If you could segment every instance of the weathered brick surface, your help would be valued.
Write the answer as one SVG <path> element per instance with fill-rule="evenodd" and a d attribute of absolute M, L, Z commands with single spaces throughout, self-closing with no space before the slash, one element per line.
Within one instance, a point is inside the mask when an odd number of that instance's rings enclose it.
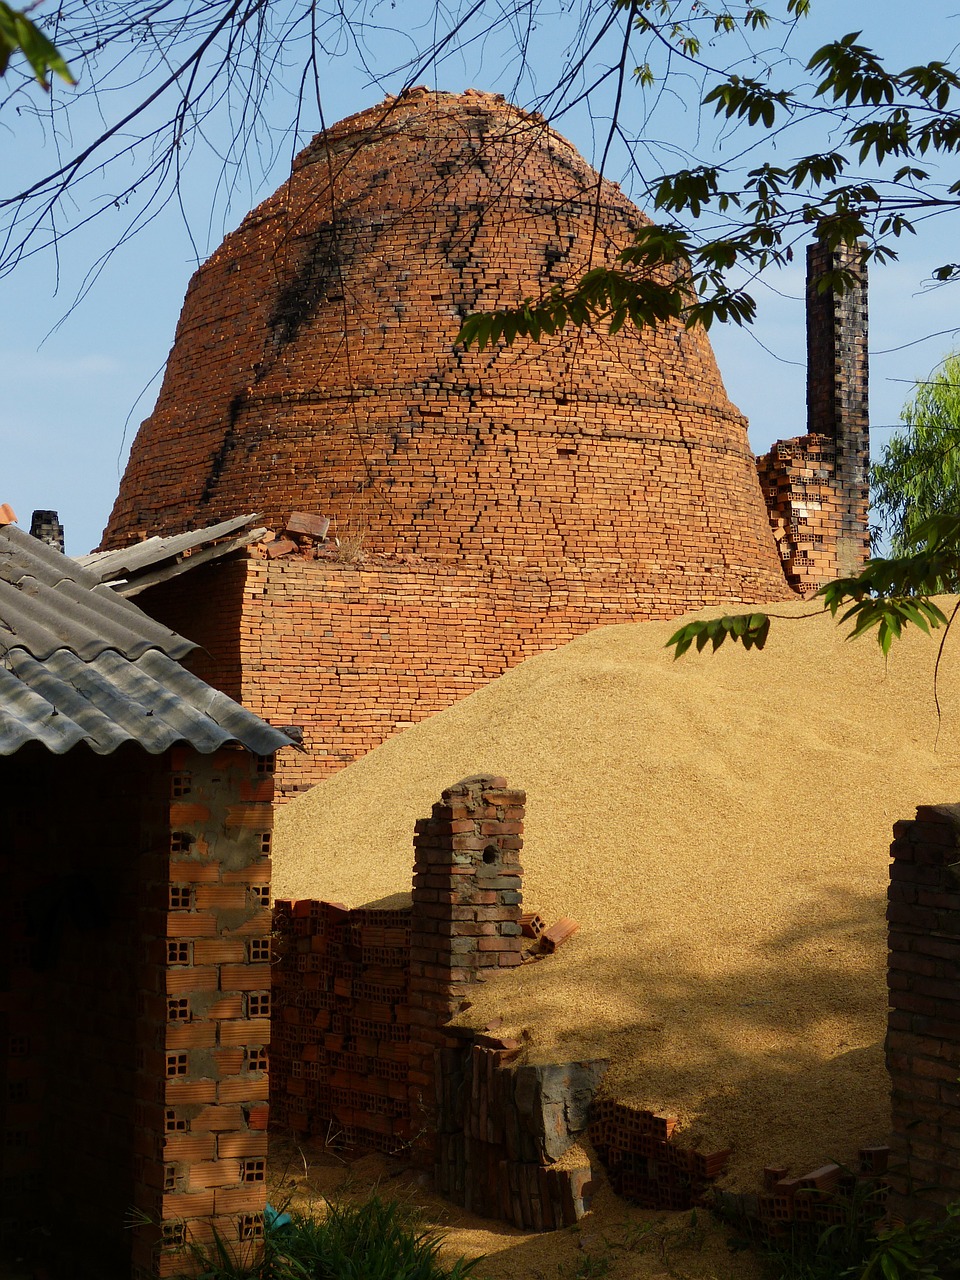
<path fill-rule="evenodd" d="M 332 517 L 331 533 L 374 554 L 417 556 L 443 563 L 586 577 L 624 575 L 641 589 L 672 590 L 682 607 L 729 595 L 768 600 L 784 592 L 741 416 L 727 400 L 706 336 L 671 323 L 638 333 L 629 326 L 614 337 L 589 332 L 465 353 L 453 344 L 464 314 L 545 290 L 614 255 L 646 219 L 611 183 L 597 184 L 596 175 L 569 144 L 539 120 L 487 95 L 413 93 L 345 120 L 299 155 L 288 184 L 247 217 L 191 282 L 156 410 L 140 430 L 104 540 L 110 546 L 257 508 L 278 529 L 293 508 Z"/>
<path fill-rule="evenodd" d="M 888 912 L 890 924 L 888 985 L 890 1009 L 885 1056 L 892 1086 L 893 1129 L 890 1174 L 893 1212 L 907 1217 L 942 1214 L 945 1206 L 960 1199 L 960 891 L 960 805 L 918 807 L 916 821 L 896 824 Z"/>
<path fill-rule="evenodd" d="M 250 552 L 239 554 L 226 563 L 197 570 L 138 597 L 147 611 L 203 646 L 187 661 L 197 674 L 272 723 L 302 727 L 306 753 L 283 752 L 277 762 L 277 797 L 286 799 L 368 752 L 388 737 L 467 696 L 528 657 L 566 643 L 594 627 L 652 617 L 670 617 L 703 601 L 682 577 L 660 580 L 653 561 L 643 582 L 624 573 L 572 570 L 556 577 L 545 571 L 506 571 L 377 557 L 357 565 L 293 554 L 273 561 Z"/>
<path fill-rule="evenodd" d="M 866 267 L 856 246 L 843 246 L 831 251 L 819 240 L 807 249 L 807 436 L 778 442 L 769 453 L 757 459 L 759 477 L 787 581 L 799 592 L 815 590 L 832 577 L 856 574 L 869 554 L 868 500 L 869 436 Z M 856 273 L 861 283 L 845 291 L 818 288 L 826 276 L 840 270 Z"/>

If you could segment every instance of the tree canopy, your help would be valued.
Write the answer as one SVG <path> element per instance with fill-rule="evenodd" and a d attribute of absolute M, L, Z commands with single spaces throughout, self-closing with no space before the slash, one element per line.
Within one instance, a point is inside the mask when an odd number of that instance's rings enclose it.
<path fill-rule="evenodd" d="M 871 472 L 874 508 L 887 529 L 894 554 L 905 555 L 918 550 L 918 529 L 924 521 L 940 513 L 960 514 L 960 355 L 954 354 L 947 357 L 932 375 L 918 384 L 915 394 L 901 410 L 905 428 L 888 442 Z M 950 582 L 950 590 L 956 590 L 960 582 Z"/>

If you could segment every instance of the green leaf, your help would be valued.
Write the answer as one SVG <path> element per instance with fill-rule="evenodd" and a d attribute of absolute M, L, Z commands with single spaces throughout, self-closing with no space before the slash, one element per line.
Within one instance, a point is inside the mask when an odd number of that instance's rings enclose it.
<path fill-rule="evenodd" d="M 6 71 L 11 55 L 19 50 L 27 60 L 39 84 L 45 89 L 49 89 L 48 72 L 58 76 L 71 86 L 75 81 L 65 61 L 53 44 L 23 12 L 14 10 L 4 0 L 0 0 L 0 76 Z"/>

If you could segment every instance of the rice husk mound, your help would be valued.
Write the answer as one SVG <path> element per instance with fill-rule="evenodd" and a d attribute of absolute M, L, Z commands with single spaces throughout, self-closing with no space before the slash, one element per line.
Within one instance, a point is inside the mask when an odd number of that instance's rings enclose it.
<path fill-rule="evenodd" d="M 827 615 L 798 621 L 810 605 L 782 605 L 762 653 L 732 647 L 675 661 L 663 645 L 677 624 L 656 622 L 602 628 L 514 669 L 457 705 L 413 727 L 278 811 L 274 887 L 276 895 L 388 906 L 410 892 L 413 824 L 456 779 L 481 772 L 496 772 L 527 791 L 523 902 L 551 923 L 565 915 L 580 921 L 581 931 L 555 955 L 480 985 L 465 1019 L 478 1026 L 502 1016 L 502 1034 L 523 1035 L 531 1061 L 609 1056 L 604 1093 L 680 1119 L 677 1141 L 704 1149 L 733 1148 L 725 1185 L 753 1190 L 764 1164 L 784 1164 L 801 1174 L 829 1160 L 854 1162 L 858 1146 L 883 1144 L 889 1129 L 889 1084 L 881 1055 L 886 1013 L 884 912 L 892 824 L 924 804 L 960 801 L 960 649 L 948 640 L 939 674 L 940 724 L 933 699 L 937 641 L 910 632 L 884 661 L 872 639 L 848 642 Z"/>

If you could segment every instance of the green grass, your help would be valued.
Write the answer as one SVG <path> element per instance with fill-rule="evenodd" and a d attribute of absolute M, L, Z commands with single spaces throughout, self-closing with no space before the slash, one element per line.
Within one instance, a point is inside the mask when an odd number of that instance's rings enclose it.
<path fill-rule="evenodd" d="M 261 1257 L 252 1265 L 229 1244 L 218 1238 L 212 1248 L 192 1250 L 201 1280 L 467 1280 L 481 1260 L 461 1258 L 449 1267 L 440 1260 L 441 1232 L 424 1228 L 416 1214 L 403 1205 L 374 1196 L 362 1203 L 327 1203 L 323 1212 L 315 1216 L 292 1211 L 286 1225 L 267 1225 Z"/>

